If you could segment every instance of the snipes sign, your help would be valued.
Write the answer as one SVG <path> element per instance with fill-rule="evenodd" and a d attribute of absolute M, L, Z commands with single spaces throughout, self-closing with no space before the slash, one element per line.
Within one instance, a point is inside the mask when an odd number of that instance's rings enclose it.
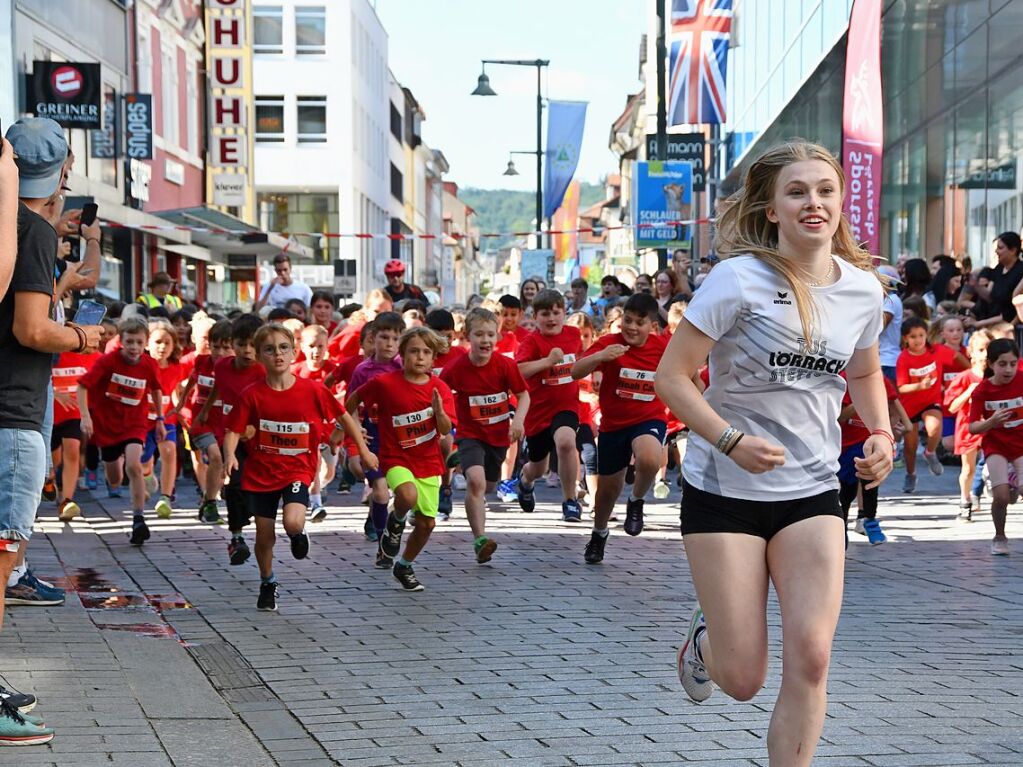
<path fill-rule="evenodd" d="M 100 63 L 79 63 L 34 61 L 32 74 L 28 76 L 29 109 L 36 117 L 47 117 L 68 128 L 102 129 L 101 97 L 102 93 Z"/>

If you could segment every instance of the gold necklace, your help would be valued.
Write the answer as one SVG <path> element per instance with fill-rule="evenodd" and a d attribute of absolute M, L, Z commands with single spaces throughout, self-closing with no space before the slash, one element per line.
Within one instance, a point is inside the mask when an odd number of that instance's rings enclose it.
<path fill-rule="evenodd" d="M 830 280 L 835 270 L 835 261 L 833 257 L 829 257 L 830 261 L 829 269 L 828 270 L 824 277 L 816 281 L 807 281 L 806 284 L 809 287 L 819 287 Z"/>

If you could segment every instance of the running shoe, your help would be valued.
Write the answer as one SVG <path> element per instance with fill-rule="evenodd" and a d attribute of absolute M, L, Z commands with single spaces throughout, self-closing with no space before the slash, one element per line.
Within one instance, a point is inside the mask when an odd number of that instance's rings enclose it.
<path fill-rule="evenodd" d="M 0 685 L 0 700 L 5 701 L 10 705 L 18 710 L 23 715 L 33 710 L 37 703 L 35 696 L 31 694 L 22 692 Z"/>
<path fill-rule="evenodd" d="M 361 505 L 369 505 L 370 501 L 371 489 L 368 484 L 364 488 L 361 501 Z"/>
<path fill-rule="evenodd" d="M 636 536 L 640 535 L 643 529 L 644 522 L 643 518 L 644 508 L 644 500 L 629 498 L 627 501 L 625 522 L 623 526 L 626 533 L 631 536 Z"/>
<path fill-rule="evenodd" d="M 371 516 L 368 514 L 364 524 L 364 534 L 367 540 L 375 543 L 379 537 L 376 530 Z"/>
<path fill-rule="evenodd" d="M 109 498 L 122 498 L 122 491 L 120 486 L 115 487 L 111 486 L 109 482 L 106 482 L 106 485 Z"/>
<path fill-rule="evenodd" d="M 905 476 L 903 487 L 903 492 L 907 494 L 915 493 L 916 489 L 916 475 L 907 473 Z"/>
<path fill-rule="evenodd" d="M 54 479 L 52 478 L 47 478 L 44 483 L 42 490 L 42 498 L 47 501 L 51 502 L 56 501 L 57 495 L 57 491 Z"/>
<path fill-rule="evenodd" d="M 973 506 L 972 502 L 966 501 L 960 503 L 957 519 L 962 522 L 972 522 L 972 518 Z"/>
<path fill-rule="evenodd" d="M 573 499 L 563 501 L 562 506 L 563 521 L 575 523 L 581 522 L 582 516 L 582 510 L 577 500 Z"/>
<path fill-rule="evenodd" d="M 678 676 L 687 695 L 695 702 L 699 703 L 709 698 L 714 690 L 714 685 L 705 667 L 697 652 L 697 642 L 700 634 L 706 631 L 706 626 L 703 611 L 698 605 L 694 610 L 686 640 L 677 655 Z"/>
<path fill-rule="evenodd" d="M 98 487 L 98 479 L 97 472 L 93 470 L 86 470 L 85 477 L 86 488 L 90 490 L 96 490 Z"/>
<path fill-rule="evenodd" d="M 378 546 L 375 562 L 375 567 L 379 569 L 392 569 L 394 564 L 394 558 L 387 556 Z"/>
<path fill-rule="evenodd" d="M 317 505 L 311 511 L 311 521 L 314 523 L 322 523 L 327 517 L 327 509 L 322 505 Z"/>
<path fill-rule="evenodd" d="M 939 476 L 943 474 L 944 468 L 935 452 L 930 452 L 925 450 L 923 456 L 932 475 Z"/>
<path fill-rule="evenodd" d="M 532 486 L 528 487 L 519 482 L 517 488 L 517 493 L 516 497 L 522 511 L 526 513 L 533 513 L 535 509 L 535 488 Z"/>
<path fill-rule="evenodd" d="M 257 609 L 261 611 L 277 611 L 278 582 L 274 581 L 269 583 L 261 583 L 257 604 Z"/>
<path fill-rule="evenodd" d="M 250 550 L 245 540 L 241 535 L 233 536 L 227 547 L 229 559 L 231 565 L 240 565 L 247 561 L 251 554 Z"/>
<path fill-rule="evenodd" d="M 465 477 L 460 473 L 455 473 L 452 478 L 452 484 L 455 490 L 461 491 L 465 491 L 467 487 Z"/>
<path fill-rule="evenodd" d="M 309 538 L 306 533 L 302 532 L 290 537 L 290 546 L 293 557 L 297 560 L 305 559 L 308 555 L 310 544 Z"/>
<path fill-rule="evenodd" d="M 868 519 L 863 522 L 862 527 L 870 545 L 875 546 L 885 543 L 888 539 L 883 532 L 877 519 Z"/>
<path fill-rule="evenodd" d="M 450 518 L 453 507 L 451 486 L 440 487 L 439 497 L 437 517 L 442 521 L 446 521 Z"/>
<path fill-rule="evenodd" d="M 670 493 L 670 486 L 663 480 L 658 480 L 653 487 L 653 494 L 656 499 L 661 500 L 666 499 Z"/>
<path fill-rule="evenodd" d="M 173 512 L 173 508 L 169 496 L 165 495 L 161 495 L 159 500 L 155 503 L 155 510 L 158 518 L 163 519 L 169 519 Z"/>
<path fill-rule="evenodd" d="M 199 516 L 201 521 L 208 524 L 223 524 L 224 520 L 220 517 L 218 506 L 216 500 L 205 500 L 202 504 L 199 511 Z"/>
<path fill-rule="evenodd" d="M 497 490 L 497 494 L 500 501 L 504 503 L 511 503 L 517 501 L 518 497 L 518 480 L 514 478 L 506 480 L 502 480 L 499 484 Z"/>
<path fill-rule="evenodd" d="M 854 532 L 862 535 L 866 535 L 864 527 L 865 518 L 859 517 L 855 520 L 854 527 Z"/>
<path fill-rule="evenodd" d="M 54 730 L 29 721 L 13 706 L 5 700 L 0 702 L 0 746 L 24 746 L 39 745 L 49 743 L 54 737 Z"/>
<path fill-rule="evenodd" d="M 604 555 L 605 546 L 609 535 L 600 535 L 597 531 L 592 531 L 590 539 L 585 548 L 584 557 L 585 562 L 589 564 L 596 564 L 602 562 Z"/>
<path fill-rule="evenodd" d="M 158 480 L 153 473 L 144 476 L 144 482 L 146 497 L 148 498 L 155 494 L 158 488 Z"/>
<path fill-rule="evenodd" d="M 65 522 L 70 522 L 81 513 L 81 509 L 74 501 L 66 499 L 60 503 L 58 516 L 60 521 Z"/>
<path fill-rule="evenodd" d="M 404 519 L 399 520 L 392 509 L 388 515 L 386 527 L 384 533 L 380 539 L 379 544 L 382 551 L 388 556 L 392 558 L 396 557 L 400 551 L 401 541 L 406 523 Z"/>
<path fill-rule="evenodd" d="M 399 582 L 405 591 L 414 592 L 424 591 L 424 587 L 418 580 L 411 565 L 406 566 L 396 563 L 392 569 L 392 573 Z"/>
<path fill-rule="evenodd" d="M 39 607 L 56 606 L 62 605 L 65 601 L 65 591 L 43 584 L 30 571 L 26 571 L 14 586 L 8 586 L 5 590 L 5 601 L 7 605 L 35 606 Z"/>
<path fill-rule="evenodd" d="M 482 564 L 490 561 L 497 548 L 497 544 L 491 539 L 485 537 L 474 543 L 474 547 L 477 563 Z"/>
<path fill-rule="evenodd" d="M 140 546 L 150 539 L 151 535 L 149 528 L 143 520 L 137 523 L 133 523 L 130 535 L 130 545 Z"/>
<path fill-rule="evenodd" d="M 546 476 L 544 480 L 546 487 L 551 488 L 557 488 L 561 486 L 560 478 L 557 473 L 553 472 L 549 472 Z"/>
<path fill-rule="evenodd" d="M 991 554 L 995 556 L 1005 556 L 1009 555 L 1008 539 L 1004 537 L 996 537 L 992 540 L 991 547 Z"/>

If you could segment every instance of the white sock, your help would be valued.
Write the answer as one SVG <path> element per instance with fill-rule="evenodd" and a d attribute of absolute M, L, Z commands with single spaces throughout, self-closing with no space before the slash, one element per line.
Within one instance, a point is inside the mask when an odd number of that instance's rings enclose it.
<path fill-rule="evenodd" d="M 315 493 L 310 495 L 310 503 L 314 508 L 322 505 L 322 493 Z"/>
<path fill-rule="evenodd" d="M 20 579 L 27 571 L 27 563 L 23 563 L 23 564 L 13 569 L 7 583 L 7 587 L 12 587 L 16 585 Z"/>

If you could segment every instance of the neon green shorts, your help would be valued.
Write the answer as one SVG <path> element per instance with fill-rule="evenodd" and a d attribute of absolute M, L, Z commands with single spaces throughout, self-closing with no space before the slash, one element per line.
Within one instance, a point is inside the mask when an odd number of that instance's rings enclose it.
<path fill-rule="evenodd" d="M 417 501 L 413 510 L 427 517 L 435 518 L 438 512 L 441 481 L 441 476 L 423 477 L 416 477 L 408 468 L 401 466 L 395 466 L 387 471 L 385 477 L 388 486 L 392 491 L 402 484 L 411 483 L 415 486 L 417 493 Z"/>

